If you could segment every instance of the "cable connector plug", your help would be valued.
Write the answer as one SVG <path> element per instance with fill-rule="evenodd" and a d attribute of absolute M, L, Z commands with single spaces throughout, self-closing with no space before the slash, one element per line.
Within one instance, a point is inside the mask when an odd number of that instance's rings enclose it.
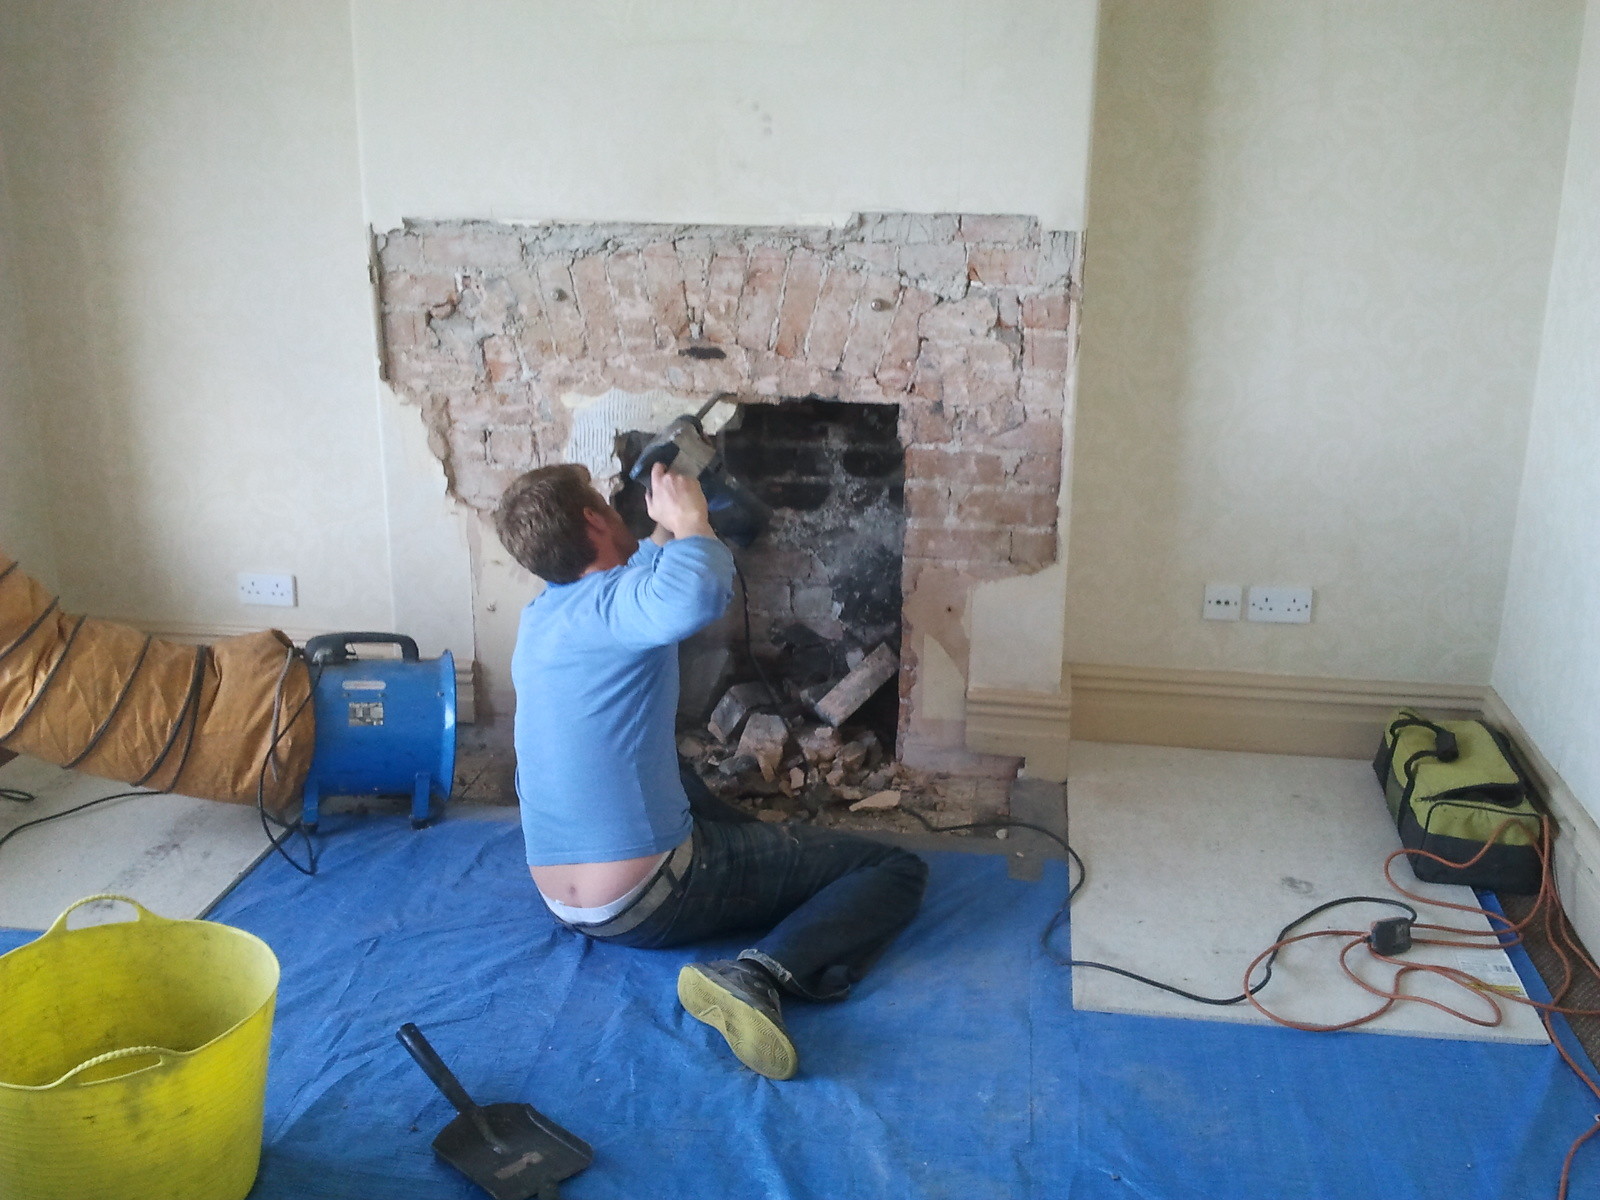
<path fill-rule="evenodd" d="M 1399 916 L 1377 920 L 1373 923 L 1367 940 L 1375 953 L 1382 956 L 1392 956 L 1402 954 L 1410 950 L 1413 944 L 1411 932 L 1413 923 L 1411 918 Z"/>

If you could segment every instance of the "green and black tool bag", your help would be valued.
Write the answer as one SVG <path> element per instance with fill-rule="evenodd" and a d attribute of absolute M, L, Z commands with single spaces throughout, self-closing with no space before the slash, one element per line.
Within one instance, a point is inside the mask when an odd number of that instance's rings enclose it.
<path fill-rule="evenodd" d="M 1418 880 L 1457 884 L 1515 894 L 1536 894 L 1541 882 L 1540 851 L 1543 820 L 1506 737 L 1480 720 L 1432 722 L 1412 710 L 1400 709 L 1390 719 L 1373 765 L 1405 847 L 1425 851 L 1459 864 L 1472 859 L 1492 839 L 1492 846 L 1470 867 L 1451 867 L 1419 855 L 1407 856 Z"/>

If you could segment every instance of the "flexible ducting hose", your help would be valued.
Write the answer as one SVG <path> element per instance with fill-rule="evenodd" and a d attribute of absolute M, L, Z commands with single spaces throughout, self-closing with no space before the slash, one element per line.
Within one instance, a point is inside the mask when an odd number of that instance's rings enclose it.
<path fill-rule="evenodd" d="M 267 630 L 198 647 L 162 641 L 124 624 L 62 613 L 57 599 L 0 553 L 0 747 L 134 786 L 223 801 L 256 804 L 279 816 L 298 801 L 315 745 L 308 670 L 283 633 Z M 278 726 L 284 710 L 302 715 L 285 729 Z"/>

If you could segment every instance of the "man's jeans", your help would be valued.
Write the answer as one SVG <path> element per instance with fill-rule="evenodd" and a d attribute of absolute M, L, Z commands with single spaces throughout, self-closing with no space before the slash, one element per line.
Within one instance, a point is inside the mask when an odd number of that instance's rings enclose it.
<path fill-rule="evenodd" d="M 656 910 L 627 931 L 600 940 L 639 948 L 664 948 L 746 931 L 767 931 L 740 956 L 769 968 L 785 991 L 814 1000 L 841 999 L 917 912 L 927 876 L 926 863 L 909 852 L 843 833 L 801 825 L 777 825 L 755 821 L 713 798 L 691 771 L 682 772 L 694 815 L 693 852 L 688 868 Z"/>

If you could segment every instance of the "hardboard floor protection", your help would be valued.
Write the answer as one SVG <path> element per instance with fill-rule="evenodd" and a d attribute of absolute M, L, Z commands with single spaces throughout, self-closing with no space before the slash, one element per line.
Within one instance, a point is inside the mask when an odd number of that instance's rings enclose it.
<path fill-rule="evenodd" d="M 1383 879 L 1383 859 L 1401 845 L 1371 770 L 1364 762 L 1342 760 L 1080 742 L 1074 745 L 1067 803 L 1070 841 L 1088 865 L 1087 882 L 1072 907 L 1072 958 L 1110 963 L 1207 997 L 1239 995 L 1246 966 L 1293 918 L 1326 901 L 1350 895 L 1401 898 Z M 1274 1011 L 1305 1023 L 1334 1024 L 1372 1010 L 1382 1002 L 1346 978 L 1338 962 L 1339 938 L 1318 939 L 1285 949 L 1260 999 Z M 1099 970 L 1074 971 L 1074 1004 L 1083 1010 L 1260 1024 L 1270 1021 L 1250 1005 L 1208 1006 Z M 1366 1032 L 1547 1045 L 1548 1039 L 1534 1009 L 1504 1000 L 1500 1025 L 1485 1029 L 1424 1004 L 1405 1003 L 1360 1029 Z M 1522 986 L 1506 954 L 1485 937 L 1486 950 L 1417 946 L 1406 961 L 1441 963 L 1521 993 Z M 1493 1018 L 1486 1000 L 1435 977 L 1414 973 L 1406 988 L 1482 1018 Z M 1361 929 L 1399 909 L 1368 904 L 1331 910 L 1303 927 Z M 1403 862 L 1396 864 L 1395 877 L 1421 896 L 1470 905 L 1479 903 L 1470 888 L 1417 883 Z M 1423 921 L 1489 931 L 1485 917 L 1419 905 Z M 1357 951 L 1350 961 L 1370 983 L 1386 986 L 1396 971 Z"/>
<path fill-rule="evenodd" d="M 268 1083 L 263 1168 L 250 1200 L 468 1200 L 483 1194 L 434 1159 L 429 1143 L 453 1113 L 393 1037 L 400 1024 L 414 1020 L 480 1101 L 526 1101 L 595 1147 L 594 1165 L 561 1188 L 568 1200 L 841 1200 L 1372 1200 L 1549 1200 L 1568 1141 L 1592 1121 L 1592 1100 L 1548 1047 L 1306 1034 L 1284 1029 L 1074 1012 L 1068 972 L 1041 953 L 1037 935 L 1065 894 L 1064 865 L 1047 860 L 1038 882 L 1010 878 L 1005 856 L 934 852 L 924 910 L 846 1002 L 786 1008 L 802 1061 L 798 1078 L 777 1084 L 739 1067 L 713 1032 L 681 1012 L 673 985 L 681 963 L 738 949 L 736 940 L 700 949 L 651 952 L 596 945 L 558 928 L 532 892 L 515 823 L 451 817 L 435 828 L 413 832 L 403 817 L 329 818 L 320 874 L 308 879 L 274 856 L 263 861 L 212 915 L 265 938 L 283 963 Z M 1572 1195 L 1600 1188 L 1600 1159 L 1579 1159 Z M 0 951 L 32 936 L 0 933 Z"/>
<path fill-rule="evenodd" d="M 205 912 L 268 848 L 255 808 L 183 796 L 151 793 L 108 802 L 20 832 L 0 847 L 0 926 L 43 931 L 71 903 L 89 894 L 112 893 L 127 895 L 162 915 L 189 919 Z M 0 798 L 0 837 L 24 824 L 112 794 L 131 790 L 128 786 L 21 756 L 0 767 L 0 785 L 35 795 L 29 803 Z M 123 906 L 97 904 L 73 917 L 75 927 L 126 915 Z"/>

